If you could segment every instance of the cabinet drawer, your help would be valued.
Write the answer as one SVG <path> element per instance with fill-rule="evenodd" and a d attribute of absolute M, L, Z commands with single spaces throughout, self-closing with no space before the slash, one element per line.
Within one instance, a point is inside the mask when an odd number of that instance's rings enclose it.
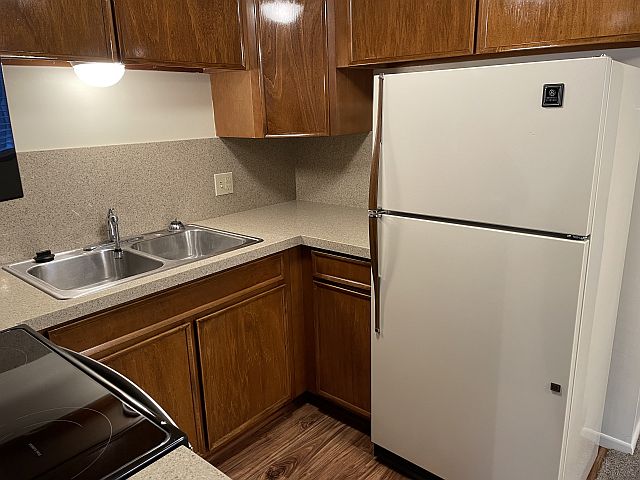
<path fill-rule="evenodd" d="M 72 324 L 50 330 L 48 334 L 50 339 L 57 344 L 78 351 L 85 351 L 143 329 L 152 328 L 159 323 L 175 318 L 178 321 L 219 308 L 231 301 L 268 287 L 284 282 L 284 254 L 281 253 L 166 291 L 154 295 L 78 321 Z"/>
<path fill-rule="evenodd" d="M 357 260 L 341 256 L 314 251 L 312 254 L 312 266 L 314 279 L 315 278 L 349 287 L 367 291 L 370 291 L 370 263 L 363 260 Z"/>

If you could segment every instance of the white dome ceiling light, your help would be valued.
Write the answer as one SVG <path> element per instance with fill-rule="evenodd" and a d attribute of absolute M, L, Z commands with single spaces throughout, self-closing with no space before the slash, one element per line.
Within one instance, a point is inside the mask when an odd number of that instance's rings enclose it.
<path fill-rule="evenodd" d="M 123 77 L 126 69 L 122 63 L 72 63 L 74 71 L 78 78 L 83 82 L 88 85 L 96 87 L 109 87 L 118 83 Z"/>
<path fill-rule="evenodd" d="M 303 6 L 293 1 L 274 0 L 265 2 L 260 5 L 261 14 L 265 17 L 274 22 L 282 24 L 290 24 L 296 21 L 303 11 Z"/>

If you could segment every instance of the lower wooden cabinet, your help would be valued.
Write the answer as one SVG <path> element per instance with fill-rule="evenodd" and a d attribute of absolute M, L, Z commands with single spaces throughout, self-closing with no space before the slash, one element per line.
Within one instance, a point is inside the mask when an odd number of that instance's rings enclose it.
<path fill-rule="evenodd" d="M 321 252 L 312 252 L 314 330 L 316 351 L 316 393 L 362 416 L 370 416 L 371 398 L 370 387 L 371 383 L 370 298 L 370 263 L 363 261 Z"/>
<path fill-rule="evenodd" d="M 233 437 L 251 427 L 291 400 L 292 384 L 288 346 L 288 332 L 285 287 L 280 286 L 196 321 L 201 365 L 204 406 L 209 448 L 214 449 Z"/>
<path fill-rule="evenodd" d="M 290 400 L 292 385 L 288 341 L 289 261 L 292 252 L 283 252 L 96 314 L 52 329 L 46 333 L 53 342 L 101 361 L 128 377 L 151 395 L 172 417 L 189 438 L 197 452 L 205 455 L 259 421 L 262 413 L 267 413 Z"/>
<path fill-rule="evenodd" d="M 317 384 L 318 393 L 344 407 L 364 416 L 370 415 L 370 385 L 371 381 L 370 366 L 370 299 L 369 295 L 328 284 L 314 282 L 314 295 L 316 334 Z"/>
<path fill-rule="evenodd" d="M 365 417 L 370 410 L 369 262 L 298 248 L 270 256 L 52 329 L 46 333 L 55 343 L 93 357 L 125 375 L 145 390 L 168 412 L 187 435 L 197 452 L 209 457 L 224 453 L 241 436 L 258 425 L 305 390 L 316 393 Z"/>
<path fill-rule="evenodd" d="M 201 442 L 198 394 L 197 384 L 198 376 L 194 353 L 194 342 L 191 324 L 184 324 L 180 326 L 164 332 L 105 357 L 96 356 L 97 359 L 129 378 L 155 399 L 167 412 L 187 435 L 196 451 L 203 453 L 204 449 Z"/>

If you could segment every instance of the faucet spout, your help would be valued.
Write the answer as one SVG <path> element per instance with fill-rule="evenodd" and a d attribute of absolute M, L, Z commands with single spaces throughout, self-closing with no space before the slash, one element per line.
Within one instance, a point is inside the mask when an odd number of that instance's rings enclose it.
<path fill-rule="evenodd" d="M 109 241 L 114 243 L 114 257 L 117 259 L 121 259 L 123 255 L 120 242 L 119 223 L 118 217 L 114 209 L 112 207 L 108 212 L 107 221 L 108 235 Z"/>

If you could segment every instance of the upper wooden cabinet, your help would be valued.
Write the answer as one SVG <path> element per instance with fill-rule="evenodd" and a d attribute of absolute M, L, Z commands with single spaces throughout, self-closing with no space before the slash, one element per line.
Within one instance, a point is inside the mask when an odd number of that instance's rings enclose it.
<path fill-rule="evenodd" d="M 640 11 L 637 0 L 613 0 L 605 2 L 597 0 L 398 0 L 391 2 L 387 0 L 334 0 L 336 7 L 335 19 L 337 63 L 341 67 L 405 62 L 516 50 L 556 46 L 578 46 L 603 44 L 622 45 L 640 42 Z M 476 20 L 476 2 L 479 6 Z"/>
<path fill-rule="evenodd" d="M 274 255 L 114 308 L 48 331 L 48 337 L 57 344 L 90 356 L 108 365 L 131 379 L 152 396 L 171 416 L 186 434 L 198 453 L 206 453 L 231 441 L 291 399 L 293 382 L 292 312 L 290 284 L 290 257 L 298 258 L 300 254 L 288 252 Z M 201 409 L 203 400 L 207 409 Z"/>
<path fill-rule="evenodd" d="M 235 442 L 297 396 L 309 390 L 361 416 L 368 417 L 370 407 L 370 262 L 301 248 L 295 248 L 182 285 L 49 330 L 47 336 L 57 344 L 92 357 L 127 376 L 152 396 L 174 419 L 198 452 L 211 459 L 233 450 Z"/>
<path fill-rule="evenodd" d="M 113 0 L 121 56 L 124 63 L 138 63 L 160 65 L 211 68 L 244 68 L 241 18 L 238 0 Z"/>
<path fill-rule="evenodd" d="M 476 0 L 395 0 L 391 2 L 387 0 L 336 0 L 338 11 L 336 18 L 338 35 L 338 42 L 343 43 L 336 48 L 346 53 L 346 58 L 341 59 L 340 64 L 361 65 L 455 56 L 472 54 L 474 46 Z"/>
<path fill-rule="evenodd" d="M 138 68 L 225 71 L 212 79 L 213 100 L 217 111 L 217 133 L 224 137 L 251 137 L 307 135 L 319 136 L 366 132 L 371 128 L 372 74 L 361 67 L 538 48 L 597 45 L 618 46 L 640 45 L 640 8 L 635 0 L 345 0 L 0 0 L 0 58 L 76 61 L 120 61 Z"/>
<path fill-rule="evenodd" d="M 108 61 L 116 58 L 115 43 L 113 35 L 113 24 L 109 0 L 1 0 L 0 5 L 0 57 L 29 57 L 64 60 L 97 60 Z"/>
<path fill-rule="evenodd" d="M 372 70 L 349 71 L 336 69 L 335 38 L 333 0 L 246 0 L 244 5 L 247 29 L 247 72 L 212 72 L 211 81 L 217 134 L 221 137 L 320 136 L 367 132 L 371 130 L 372 105 Z"/>
<path fill-rule="evenodd" d="M 480 0 L 477 52 L 487 53 L 536 47 L 593 44 L 640 41 L 640 5 L 637 0 L 538 0 L 534 2 L 527 0 Z"/>
<path fill-rule="evenodd" d="M 328 103 L 324 95 L 328 88 L 327 32 L 324 11 L 324 0 L 309 0 L 292 2 L 274 2 L 270 0 L 258 0 L 258 29 L 265 100 L 267 132 L 274 135 L 297 133 L 304 134 L 328 134 L 329 129 L 328 112 Z"/>

